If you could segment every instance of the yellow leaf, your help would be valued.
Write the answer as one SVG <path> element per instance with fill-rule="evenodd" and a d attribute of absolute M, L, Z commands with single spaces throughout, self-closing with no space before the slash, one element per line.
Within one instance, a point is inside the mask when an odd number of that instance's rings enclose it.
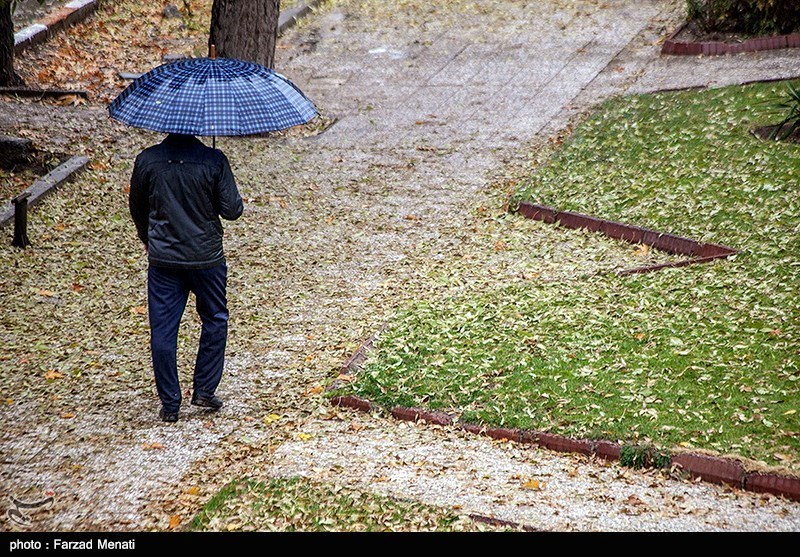
<path fill-rule="evenodd" d="M 234 522 L 227 524 L 226 529 L 229 531 L 234 531 L 240 529 L 241 525 L 241 524 Z"/>
<path fill-rule="evenodd" d="M 796 413 L 796 411 L 794 408 L 783 413 L 783 415 L 791 415 Z"/>
<path fill-rule="evenodd" d="M 324 387 L 320 386 L 316 386 L 310 388 L 306 390 L 305 394 L 306 396 L 314 394 L 318 394 L 322 392 Z"/>
<path fill-rule="evenodd" d="M 648 255 L 650 251 L 650 246 L 646 244 L 640 244 L 635 248 L 635 252 L 637 256 L 640 256 L 644 257 Z"/>
<path fill-rule="evenodd" d="M 198 495 L 200 492 L 200 488 L 197 486 L 193 486 L 188 489 L 187 493 L 191 495 Z"/>
<path fill-rule="evenodd" d="M 272 413 L 267 416 L 265 416 L 263 420 L 266 425 L 269 425 L 279 420 L 280 420 L 281 416 L 277 414 Z"/>
<path fill-rule="evenodd" d="M 66 419 L 71 419 L 75 417 L 77 415 L 73 413 L 62 413 L 61 416 L 61 418 Z"/>
<path fill-rule="evenodd" d="M 178 527 L 181 523 L 181 519 L 180 515 L 171 515 L 169 522 L 169 527 L 170 529 L 174 529 Z"/>
<path fill-rule="evenodd" d="M 539 490 L 543 489 L 545 485 L 544 483 L 534 479 L 532 479 L 525 482 L 522 487 L 526 489 L 535 490 Z"/>
<path fill-rule="evenodd" d="M 312 434 L 302 433 L 298 433 L 297 436 L 300 440 L 305 441 L 309 440 L 313 438 L 313 436 Z"/>
<path fill-rule="evenodd" d="M 684 447 L 690 447 L 691 445 L 690 443 L 683 441 L 685 442 L 678 442 L 679 446 Z"/>
<path fill-rule="evenodd" d="M 6 404 L 10 405 L 14 403 L 14 400 L 12 398 L 8 398 L 5 400 Z"/>
<path fill-rule="evenodd" d="M 52 369 L 47 371 L 44 375 L 45 379 L 49 380 L 53 380 L 57 379 L 62 378 L 65 376 L 55 370 Z"/>

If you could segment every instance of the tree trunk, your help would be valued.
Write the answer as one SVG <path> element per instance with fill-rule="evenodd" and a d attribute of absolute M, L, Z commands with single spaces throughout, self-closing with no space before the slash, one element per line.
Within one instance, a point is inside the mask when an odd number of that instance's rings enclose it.
<path fill-rule="evenodd" d="M 218 57 L 233 58 L 255 62 L 271 68 L 274 62 L 275 47 L 280 7 L 280 0 L 214 0 L 212 8 L 209 46 L 214 43 Z"/>
<path fill-rule="evenodd" d="M 21 85 L 23 82 L 14 71 L 13 67 L 14 51 L 14 31 L 13 22 L 11 16 L 11 2 L 0 0 L 0 86 Z"/>

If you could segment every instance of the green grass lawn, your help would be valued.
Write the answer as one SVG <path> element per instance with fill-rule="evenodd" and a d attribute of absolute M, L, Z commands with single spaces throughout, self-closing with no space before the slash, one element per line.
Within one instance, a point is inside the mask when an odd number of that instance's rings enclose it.
<path fill-rule="evenodd" d="M 751 127 L 780 121 L 765 101 L 784 91 L 784 84 L 774 83 L 709 90 L 622 97 L 606 103 L 577 128 L 571 138 L 537 171 L 518 185 L 514 198 L 611 219 L 736 248 L 742 253 L 715 263 L 625 277 L 607 274 L 562 281 L 495 282 L 414 303 L 399 312 L 348 391 L 385 405 L 425 406 L 459 413 L 466 420 L 594 438 L 677 447 L 706 449 L 800 470 L 800 174 L 800 144 L 761 141 L 748 133 Z"/>
<path fill-rule="evenodd" d="M 189 528 L 195 531 L 209 530 L 306 531 L 440 531 L 492 530 L 496 528 L 479 524 L 446 510 L 418 503 L 398 500 L 388 497 L 295 477 L 275 479 L 265 482 L 247 479 L 231 482 L 211 499 L 195 517 Z"/>

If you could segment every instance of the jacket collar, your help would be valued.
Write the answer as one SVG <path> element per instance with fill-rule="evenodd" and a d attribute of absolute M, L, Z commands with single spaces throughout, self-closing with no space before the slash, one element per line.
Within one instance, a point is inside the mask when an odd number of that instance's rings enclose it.
<path fill-rule="evenodd" d="M 202 143 L 196 136 L 192 135 L 188 135 L 169 133 L 165 138 L 162 143 L 173 145 L 202 145 Z"/>

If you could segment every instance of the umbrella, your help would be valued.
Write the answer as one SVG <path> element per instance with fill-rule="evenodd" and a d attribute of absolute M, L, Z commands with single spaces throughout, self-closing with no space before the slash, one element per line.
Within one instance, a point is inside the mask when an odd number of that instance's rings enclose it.
<path fill-rule="evenodd" d="M 164 64 L 144 74 L 128 86 L 108 107 L 110 116 L 129 125 L 160 132 L 207 136 L 240 136 L 280 130 L 305 123 L 318 114 L 314 104 L 287 78 L 271 69 L 255 63 L 229 58 L 215 58 L 212 47 L 212 57 L 188 59 Z"/>

